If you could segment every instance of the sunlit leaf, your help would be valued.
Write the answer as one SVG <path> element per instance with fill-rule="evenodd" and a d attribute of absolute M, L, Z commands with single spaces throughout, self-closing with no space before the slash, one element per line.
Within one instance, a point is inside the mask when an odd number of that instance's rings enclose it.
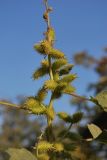
<path fill-rule="evenodd" d="M 9 148 L 6 152 L 9 156 L 9 159 L 7 160 L 38 160 L 36 158 L 32 153 L 25 149 L 24 148 L 22 149 Z"/>
<path fill-rule="evenodd" d="M 95 98 L 98 102 L 98 103 L 104 110 L 105 111 L 107 112 L 107 90 L 103 91 L 96 96 Z"/>
<path fill-rule="evenodd" d="M 89 124 L 88 127 L 89 130 L 92 135 L 93 139 L 96 139 L 102 132 L 102 130 L 97 126 L 93 124 Z"/>

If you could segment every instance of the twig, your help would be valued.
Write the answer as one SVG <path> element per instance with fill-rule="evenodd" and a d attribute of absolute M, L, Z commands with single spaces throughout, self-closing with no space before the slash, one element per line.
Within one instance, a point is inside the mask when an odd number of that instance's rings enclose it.
<path fill-rule="evenodd" d="M 42 138 L 45 132 L 45 128 L 41 133 L 39 137 L 37 138 L 38 140 L 36 144 L 36 156 L 38 159 L 38 145 Z M 34 148 L 35 150 L 35 147 Z"/>
<path fill-rule="evenodd" d="M 71 93 L 68 95 L 70 95 L 77 98 L 82 100 L 85 101 L 90 101 L 90 99 L 76 94 L 75 93 Z"/>
<path fill-rule="evenodd" d="M 49 10 L 48 4 L 48 0 L 44 0 L 45 5 L 48 16 L 47 19 L 48 17 L 47 22 L 47 26 L 49 29 L 50 25 L 50 21 L 49 14 L 48 8 Z"/>
<path fill-rule="evenodd" d="M 10 103 L 11 102 L 0 101 L 0 105 L 4 105 L 9 107 L 13 107 L 17 109 L 18 109 L 22 108 L 16 104 Z"/>
<path fill-rule="evenodd" d="M 72 123 L 71 123 L 65 133 L 61 138 L 61 139 L 66 137 L 66 136 L 70 130 L 72 126 Z"/>

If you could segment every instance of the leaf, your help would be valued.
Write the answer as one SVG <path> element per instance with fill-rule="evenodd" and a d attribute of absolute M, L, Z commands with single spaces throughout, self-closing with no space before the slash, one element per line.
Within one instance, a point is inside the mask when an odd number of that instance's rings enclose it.
<path fill-rule="evenodd" d="M 97 126 L 93 124 L 89 124 L 91 125 L 88 125 L 88 129 L 89 129 L 93 137 L 92 139 L 88 139 L 90 140 L 94 140 L 95 139 L 99 141 L 101 143 L 107 144 L 107 130 L 103 130 L 103 131 Z"/>
<path fill-rule="evenodd" d="M 93 139 L 96 139 L 102 132 L 102 131 L 99 127 L 94 124 L 89 124 L 88 127 L 89 130 L 92 135 Z"/>
<path fill-rule="evenodd" d="M 20 149 L 13 148 L 9 148 L 6 152 L 8 155 L 9 153 L 9 157 L 10 156 L 8 160 L 38 160 L 36 158 L 32 153 L 25 149 L 24 148 Z"/>
<path fill-rule="evenodd" d="M 95 98 L 100 106 L 102 107 L 105 112 L 107 112 L 107 90 L 105 90 L 103 91 L 96 96 Z"/>

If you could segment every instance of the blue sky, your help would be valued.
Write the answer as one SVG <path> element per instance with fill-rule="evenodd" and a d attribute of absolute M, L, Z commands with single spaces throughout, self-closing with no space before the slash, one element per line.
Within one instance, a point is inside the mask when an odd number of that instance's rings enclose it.
<path fill-rule="evenodd" d="M 42 0 L 4 0 L 0 0 L 0 98 L 8 98 L 13 100 L 18 95 L 34 95 L 38 88 L 41 86 L 42 80 L 34 82 L 31 77 L 33 72 L 39 65 L 40 61 L 43 58 L 37 54 L 33 49 L 33 45 L 39 41 L 43 39 L 43 32 L 46 30 L 46 26 L 42 18 L 44 8 Z M 71 63 L 72 61 L 72 57 L 75 52 L 86 50 L 92 55 L 99 58 L 102 56 L 102 48 L 107 46 L 107 0 L 66 0 L 50 0 L 50 5 L 53 7 L 54 11 L 51 15 L 52 24 L 55 29 L 56 33 L 56 47 L 64 51 L 68 58 Z M 95 82 L 97 78 L 93 72 L 88 71 L 88 72 L 81 67 L 75 66 L 73 72 L 78 74 L 79 78 L 75 81 L 75 85 L 79 94 L 84 94 L 86 85 L 89 82 Z M 66 97 L 62 100 L 63 108 L 68 104 L 69 98 Z"/>

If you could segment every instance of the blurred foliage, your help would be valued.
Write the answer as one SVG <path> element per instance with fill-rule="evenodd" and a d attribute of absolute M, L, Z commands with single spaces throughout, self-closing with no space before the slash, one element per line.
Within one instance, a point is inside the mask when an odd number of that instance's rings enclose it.
<path fill-rule="evenodd" d="M 0 115 L 2 116 L 0 128 L 0 160 L 6 160 L 2 157 L 4 157 L 4 150 L 8 149 L 6 148 L 15 147 L 19 148 L 23 147 L 26 148 L 30 150 L 32 150 L 33 145 L 34 146 L 41 131 L 41 127 L 43 126 L 43 120 L 38 119 L 35 117 L 26 113 L 25 111 L 16 109 L 15 108 L 5 107 L 1 107 L 0 110 Z M 24 100 L 24 98 L 20 96 L 17 97 L 21 97 L 17 100 L 19 104 L 22 104 Z"/>
<path fill-rule="evenodd" d="M 107 47 L 105 47 L 104 50 L 105 53 L 98 59 L 97 58 L 93 56 L 88 54 L 88 53 L 83 51 L 83 52 L 76 53 L 74 56 L 74 60 L 76 64 L 76 65 L 80 65 L 87 69 L 87 68 L 91 68 L 95 73 L 96 74 L 99 76 L 97 81 L 95 82 L 97 83 L 92 83 L 87 85 L 87 91 L 94 91 L 94 93 L 99 95 L 97 98 L 100 98 L 98 97 L 102 94 L 98 94 L 99 93 L 102 91 L 107 89 L 107 54 L 106 56 L 107 51 Z M 84 122 L 91 122 L 95 124 L 101 128 L 102 130 L 107 129 L 107 122 L 106 124 L 107 118 L 107 113 L 98 108 L 95 104 L 93 105 L 87 102 L 80 99 L 74 98 L 71 100 L 71 104 L 77 106 L 77 110 L 80 111 L 81 109 L 84 110 L 86 116 L 84 116 Z M 88 148 L 91 149 L 102 158 L 100 159 L 105 160 L 107 157 L 107 146 L 103 144 L 99 144 L 94 142 L 95 143 L 89 144 L 92 145 Z M 80 131 L 84 138 L 90 138 L 91 136 L 91 135 L 87 129 L 83 127 L 85 126 L 81 125 L 80 124 L 79 133 Z M 105 100 L 105 104 L 106 102 L 106 97 L 102 96 L 99 102 L 103 104 Z M 105 131 L 104 132 L 105 134 Z"/>

